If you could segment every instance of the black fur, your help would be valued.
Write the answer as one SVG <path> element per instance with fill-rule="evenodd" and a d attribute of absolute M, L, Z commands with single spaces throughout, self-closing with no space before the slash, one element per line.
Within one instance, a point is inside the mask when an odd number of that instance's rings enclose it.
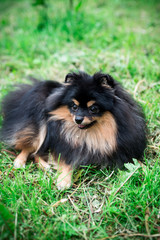
<path fill-rule="evenodd" d="M 61 157 L 66 163 L 77 167 L 81 165 L 95 164 L 100 165 L 104 164 L 110 166 L 115 165 L 120 166 L 127 162 L 132 162 L 132 158 L 141 159 L 143 156 L 146 145 L 146 129 L 144 117 L 141 108 L 123 88 L 110 75 L 99 72 L 91 76 L 83 72 L 71 73 L 67 75 L 64 84 L 49 81 L 37 83 L 33 86 L 26 86 L 12 93 L 4 100 L 3 105 L 4 123 L 3 121 L 2 132 L 3 139 L 12 145 L 12 139 L 14 134 L 24 128 L 28 125 L 32 125 L 34 134 L 37 135 L 42 124 L 46 124 L 47 130 L 45 139 L 37 154 L 41 156 L 46 156 L 51 151 L 57 159 L 60 153 Z M 98 150 L 94 151 L 89 151 L 86 142 L 76 147 L 66 140 L 65 132 L 63 130 L 65 126 L 67 119 L 52 119 L 50 112 L 63 106 L 67 106 L 68 110 L 72 112 L 72 99 L 75 99 L 81 103 L 81 115 L 83 109 L 86 109 L 86 102 L 94 99 L 100 111 L 94 115 L 97 117 L 102 117 L 106 112 L 110 112 L 114 118 L 117 126 L 117 133 L 116 138 L 117 146 L 115 150 L 110 153 L 102 153 Z M 99 144 L 101 144 L 101 139 L 99 139 Z M 81 131 L 88 131 L 83 129 Z"/>
<path fill-rule="evenodd" d="M 20 131 L 31 125 L 33 128 L 33 133 L 32 137 L 35 138 L 39 132 L 39 129 L 43 123 L 47 121 L 47 114 L 45 104 L 46 100 L 49 95 L 54 93 L 57 88 L 61 88 L 62 84 L 57 82 L 49 81 L 42 82 L 37 82 L 33 85 L 20 85 L 16 91 L 10 92 L 10 94 L 6 96 L 2 103 L 2 114 L 4 118 L 1 131 L 1 139 L 8 144 L 14 147 L 16 144 L 13 139 L 15 134 Z"/>

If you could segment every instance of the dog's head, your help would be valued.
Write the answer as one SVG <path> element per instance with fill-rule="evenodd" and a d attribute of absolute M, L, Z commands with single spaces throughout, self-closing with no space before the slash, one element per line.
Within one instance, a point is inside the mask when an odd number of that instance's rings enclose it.
<path fill-rule="evenodd" d="M 49 103 L 50 109 L 53 109 L 51 113 L 54 119 L 57 120 L 73 121 L 78 128 L 82 129 L 86 129 L 92 127 L 101 117 L 104 113 L 109 111 L 112 109 L 114 101 L 114 88 L 115 82 L 110 75 L 99 72 L 91 76 L 83 72 L 77 73 L 70 73 L 66 75 L 64 87 L 61 88 L 49 98 Z"/>
<path fill-rule="evenodd" d="M 75 73 L 70 73 L 66 76 L 65 81 L 66 86 L 67 90 L 64 97 L 63 102 L 64 105 L 67 105 L 73 120 L 77 126 L 81 129 L 85 129 L 90 127 L 94 125 L 101 117 L 106 111 L 110 111 L 113 106 L 114 97 L 113 96 L 114 80 L 108 74 L 97 73 L 90 77 L 87 73 L 80 72 L 79 74 Z"/>

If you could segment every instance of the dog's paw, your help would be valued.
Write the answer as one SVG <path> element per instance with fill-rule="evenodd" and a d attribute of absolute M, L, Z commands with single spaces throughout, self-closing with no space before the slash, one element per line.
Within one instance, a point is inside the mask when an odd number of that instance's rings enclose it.
<path fill-rule="evenodd" d="M 23 160 L 22 162 L 22 160 L 17 158 L 16 160 L 15 158 L 14 164 L 14 168 L 18 168 L 17 169 L 21 168 L 25 168 L 25 164 Z"/>
<path fill-rule="evenodd" d="M 52 172 L 51 166 L 45 161 L 41 158 L 37 156 L 35 156 L 35 162 L 36 162 L 38 167 L 42 169 L 44 171 Z"/>
<path fill-rule="evenodd" d="M 61 175 L 60 175 L 57 180 L 57 185 L 56 183 L 58 190 L 64 190 L 70 188 L 72 183 L 71 178 L 70 176 L 65 176 L 67 177 L 62 176 L 64 177 L 63 179 Z"/>

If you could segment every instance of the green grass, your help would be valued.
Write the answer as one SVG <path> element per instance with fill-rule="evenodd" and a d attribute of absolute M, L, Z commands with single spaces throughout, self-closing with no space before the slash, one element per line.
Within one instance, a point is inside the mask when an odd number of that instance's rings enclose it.
<path fill-rule="evenodd" d="M 74 6 L 71 12 L 68 1 L 46 1 L 48 6 L 45 12 L 42 6 L 34 6 L 32 1 L 11 1 L 7 0 L 0 3 L 0 52 L 1 56 L 0 73 L 0 100 L 18 83 L 28 82 L 28 75 L 46 79 L 54 79 L 62 82 L 69 71 L 80 69 L 92 74 L 100 69 L 111 74 L 115 78 L 120 81 L 123 85 L 141 104 L 145 112 L 148 129 L 148 146 L 145 153 L 145 163 L 143 167 L 137 162 L 127 165 L 127 171 L 114 170 L 99 170 L 93 167 L 77 170 L 74 174 L 74 184 L 72 188 L 62 192 L 55 187 L 56 173 L 45 173 L 35 167 L 32 161 L 28 162 L 25 170 L 13 170 L 13 161 L 15 157 L 11 149 L 7 152 L 7 147 L 1 142 L 0 151 L 0 239 L 91 239 L 140 239 L 156 239 L 157 234 L 160 234 L 160 166 L 159 162 L 160 156 L 160 109 L 159 105 L 160 87 L 160 39 L 160 23 L 159 16 L 160 6 L 159 1 L 153 0 L 146 1 L 140 0 L 135 1 L 119 0 L 106 1 L 102 0 L 95 1 L 87 0 L 78 5 L 79 1 L 74 1 Z"/>

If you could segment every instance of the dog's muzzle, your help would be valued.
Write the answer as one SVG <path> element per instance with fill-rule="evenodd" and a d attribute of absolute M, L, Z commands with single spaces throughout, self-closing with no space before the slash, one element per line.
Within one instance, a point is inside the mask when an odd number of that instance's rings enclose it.
<path fill-rule="evenodd" d="M 78 124 L 81 124 L 83 122 L 84 118 L 85 117 L 80 116 L 76 116 L 75 118 L 75 122 Z"/>

